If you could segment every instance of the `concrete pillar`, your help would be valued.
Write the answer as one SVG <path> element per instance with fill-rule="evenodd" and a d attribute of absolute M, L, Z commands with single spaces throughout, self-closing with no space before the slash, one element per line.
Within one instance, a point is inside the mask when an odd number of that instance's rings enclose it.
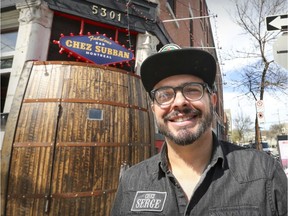
<path fill-rule="evenodd" d="M 156 47 L 159 42 L 159 41 L 156 36 L 151 35 L 151 34 L 147 32 L 144 34 L 138 34 L 137 39 L 137 43 L 136 48 L 137 46 L 136 55 L 135 68 L 136 74 L 140 75 L 140 67 L 143 61 L 149 56 L 157 52 Z"/>
<path fill-rule="evenodd" d="M 20 11 L 19 16 L 19 24 L 18 35 L 15 49 L 15 53 L 7 92 L 6 100 L 4 108 L 4 113 L 9 113 L 10 111 L 13 99 L 17 86 L 22 70 L 24 63 L 28 60 L 46 60 L 47 58 L 50 37 L 53 18 L 53 11 L 50 10 L 45 2 L 41 0 L 23 0 L 16 4 L 16 9 Z"/>

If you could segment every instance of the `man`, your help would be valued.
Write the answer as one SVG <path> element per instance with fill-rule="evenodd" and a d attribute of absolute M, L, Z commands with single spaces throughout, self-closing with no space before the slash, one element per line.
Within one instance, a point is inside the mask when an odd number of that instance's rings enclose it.
<path fill-rule="evenodd" d="M 152 99 L 152 108 L 159 131 L 166 137 L 160 153 L 130 168 L 122 175 L 111 215 L 167 215 L 171 216 L 184 215 L 230 215 L 245 215 L 249 216 L 260 215 L 287 215 L 287 179 L 280 164 L 267 154 L 251 149 L 245 149 L 229 143 L 218 140 L 211 127 L 213 116 L 213 110 L 216 105 L 217 98 L 213 89 L 216 73 L 216 63 L 212 55 L 205 51 L 191 48 L 182 49 L 176 45 L 167 45 L 158 53 L 147 58 L 141 66 L 141 73 L 142 83 Z"/>

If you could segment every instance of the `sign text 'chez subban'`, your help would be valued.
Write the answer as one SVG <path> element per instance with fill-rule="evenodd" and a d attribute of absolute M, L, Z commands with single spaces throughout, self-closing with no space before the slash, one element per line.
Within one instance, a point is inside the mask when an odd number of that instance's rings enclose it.
<path fill-rule="evenodd" d="M 127 63 L 135 58 L 132 52 L 104 35 L 97 34 L 95 35 L 89 35 L 67 36 L 62 35 L 59 41 L 54 41 L 54 43 L 59 44 L 60 49 L 61 47 L 60 53 L 64 52 L 71 56 L 75 56 L 78 60 L 93 63 L 100 65 L 108 65 L 125 62 Z"/>

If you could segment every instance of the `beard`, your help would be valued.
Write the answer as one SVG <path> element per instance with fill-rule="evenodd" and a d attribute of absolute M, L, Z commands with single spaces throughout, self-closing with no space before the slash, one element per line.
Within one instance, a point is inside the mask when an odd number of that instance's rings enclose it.
<path fill-rule="evenodd" d="M 187 107 L 182 110 L 181 111 L 177 110 L 172 113 L 167 115 L 164 119 L 164 123 L 157 122 L 159 133 L 163 134 L 164 136 L 172 141 L 177 144 L 182 146 L 192 144 L 204 134 L 211 126 L 213 119 L 213 106 L 210 100 L 209 105 L 209 112 L 205 113 L 199 110 L 192 109 Z M 191 132 L 188 127 L 181 128 L 176 135 L 171 132 L 165 123 L 169 120 L 169 116 L 176 115 L 181 112 L 185 114 L 197 114 L 197 117 L 200 117 L 200 122 L 198 123 L 198 127 L 196 131 L 195 132 Z"/>

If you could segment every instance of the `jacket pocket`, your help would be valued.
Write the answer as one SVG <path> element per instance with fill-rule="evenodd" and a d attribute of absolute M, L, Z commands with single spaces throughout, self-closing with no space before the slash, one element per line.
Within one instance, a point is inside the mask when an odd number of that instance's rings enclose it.
<path fill-rule="evenodd" d="M 157 216 L 163 216 L 165 215 L 161 212 L 162 213 L 158 212 L 130 212 L 126 215 L 129 216 L 152 216 L 150 215 Z M 166 214 L 165 216 L 167 216 Z"/>
<path fill-rule="evenodd" d="M 254 206 L 231 206 L 229 207 L 221 207 L 217 208 L 209 209 L 209 216 L 260 216 L 260 213 L 258 207 Z"/>

